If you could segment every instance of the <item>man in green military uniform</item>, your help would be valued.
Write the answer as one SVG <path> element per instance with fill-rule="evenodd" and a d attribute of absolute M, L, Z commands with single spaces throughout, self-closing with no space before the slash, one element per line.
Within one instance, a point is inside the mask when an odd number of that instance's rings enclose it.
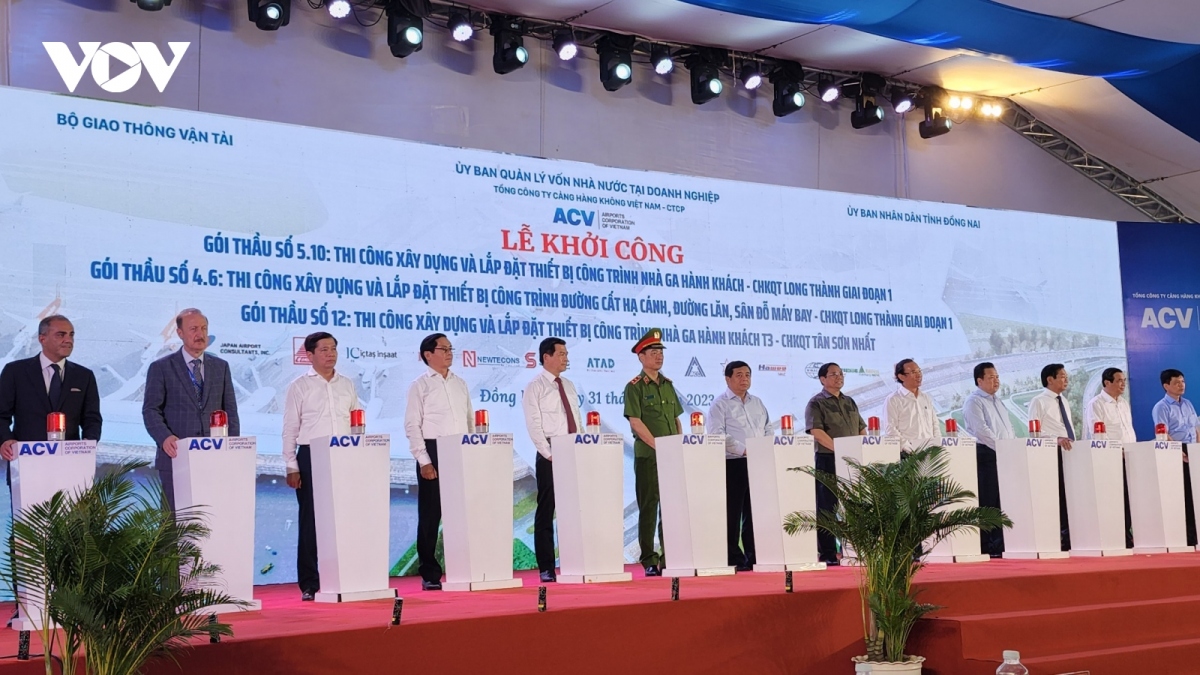
<path fill-rule="evenodd" d="M 624 415 L 629 421 L 635 437 L 634 450 L 635 491 L 639 509 L 638 537 L 641 550 L 640 562 L 644 566 L 646 576 L 660 576 L 663 557 L 654 547 L 654 535 L 657 527 L 661 542 L 662 532 L 659 517 L 659 490 L 655 438 L 683 433 L 678 417 L 684 412 L 671 380 L 660 373 L 664 358 L 660 329 L 650 329 L 632 349 L 642 364 L 642 371 L 626 385 L 624 395 Z"/>

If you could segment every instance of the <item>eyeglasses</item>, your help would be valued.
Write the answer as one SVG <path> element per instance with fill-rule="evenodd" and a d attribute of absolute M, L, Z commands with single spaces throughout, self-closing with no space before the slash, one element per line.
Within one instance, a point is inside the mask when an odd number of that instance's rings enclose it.
<path fill-rule="evenodd" d="M 435 351 L 440 351 L 444 352 L 448 354 L 453 354 L 455 350 L 451 347 L 444 347 L 438 346 L 440 347 L 435 347 Z"/>

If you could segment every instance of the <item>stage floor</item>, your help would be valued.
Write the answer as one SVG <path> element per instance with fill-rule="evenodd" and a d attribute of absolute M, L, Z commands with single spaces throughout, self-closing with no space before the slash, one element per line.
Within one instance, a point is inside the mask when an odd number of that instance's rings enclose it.
<path fill-rule="evenodd" d="M 639 566 L 628 566 L 633 582 L 589 585 L 548 584 L 548 611 L 539 614 L 537 573 L 516 573 L 526 585 L 519 589 L 470 593 L 424 592 L 417 577 L 391 579 L 404 601 L 401 626 L 390 626 L 392 600 L 334 604 L 302 603 L 294 584 L 256 587 L 263 610 L 229 617 L 236 635 L 216 645 L 204 641 L 180 656 L 180 666 L 161 660 L 148 668 L 146 673 L 347 673 L 411 667 L 440 672 L 706 672 L 853 673 L 849 658 L 861 652 L 861 614 L 856 590 L 857 570 L 846 567 L 793 574 L 794 593 L 785 593 L 783 573 L 741 573 L 733 577 L 681 578 L 680 600 L 672 603 L 670 578 L 645 578 Z M 1175 654 L 1200 655 L 1200 623 L 1193 618 L 1200 605 L 1200 554 L 1032 561 L 993 560 L 983 563 L 929 566 L 917 577 L 923 601 L 946 606 L 914 631 L 911 651 L 927 656 L 926 674 L 994 673 L 1002 649 L 1020 649 L 1032 673 L 1056 674 L 1090 667 L 1093 674 L 1127 672 L 1109 652 L 1137 656 L 1143 647 L 1171 644 Z M 17 632 L 7 630 L 0 634 L 0 674 L 42 672 L 40 659 L 16 662 Z M 1065 636 L 1079 632 L 1081 617 L 1088 627 L 1089 639 Z M 1158 672 L 1200 672 L 1163 666 Z M 31 651 L 41 651 L 35 634 Z"/>

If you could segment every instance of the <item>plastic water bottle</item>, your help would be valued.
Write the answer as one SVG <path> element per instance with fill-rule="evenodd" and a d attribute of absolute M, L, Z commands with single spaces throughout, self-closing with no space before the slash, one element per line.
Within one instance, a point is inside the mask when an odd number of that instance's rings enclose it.
<path fill-rule="evenodd" d="M 1005 650 L 1003 653 L 1003 662 L 996 671 L 996 675 L 1028 675 L 1029 671 L 1025 666 L 1020 663 L 1020 655 L 1018 651 L 1012 650 Z"/>

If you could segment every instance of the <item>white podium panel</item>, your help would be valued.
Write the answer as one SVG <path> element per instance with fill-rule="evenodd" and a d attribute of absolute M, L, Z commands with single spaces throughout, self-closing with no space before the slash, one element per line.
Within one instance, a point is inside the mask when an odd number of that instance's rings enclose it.
<path fill-rule="evenodd" d="M 965 489 L 973 492 L 977 496 L 954 508 L 978 507 L 978 480 L 976 450 L 976 438 L 949 436 L 928 441 L 924 447 L 939 445 L 944 448 L 948 459 L 948 471 L 950 478 Z M 951 563 L 984 562 L 990 560 L 990 556 L 981 552 L 979 528 L 971 527 L 960 531 L 936 544 L 925 560 L 932 563 Z"/>
<path fill-rule="evenodd" d="M 1129 444 L 1124 447 L 1134 545 L 1134 553 L 1184 552 L 1193 550 L 1186 542 L 1185 504 L 1183 490 L 1182 444 L 1174 441 L 1151 441 Z"/>
<path fill-rule="evenodd" d="M 561 573 L 557 577 L 558 583 L 586 583 L 630 581 L 633 574 L 624 571 L 623 477 L 624 439 L 620 434 L 576 434 L 551 438 L 552 464 Z"/>
<path fill-rule="evenodd" d="M 321 589 L 314 598 L 318 602 L 345 602 L 396 597 L 396 590 L 389 587 L 390 439 L 387 434 L 334 436 L 313 439 L 310 445 L 315 519 Z"/>
<path fill-rule="evenodd" d="M 15 516 L 21 511 L 46 501 L 59 491 L 72 493 L 90 486 L 95 476 L 96 464 L 95 441 L 41 441 L 37 442 L 19 442 L 15 448 L 15 459 L 10 463 L 12 504 Z M 37 630 L 41 629 L 44 596 L 38 591 L 17 587 L 18 617 L 12 621 L 11 627 L 17 631 Z"/>
<path fill-rule="evenodd" d="M 1059 504 L 1056 439 L 1050 438 L 999 439 L 997 449 L 997 468 L 1002 509 L 1013 520 L 1013 527 L 1004 532 L 1005 549 L 1004 558 L 1025 559 L 1069 557 L 1069 553 L 1061 550 L 1061 527 Z"/>
<path fill-rule="evenodd" d="M 177 455 L 172 461 L 176 509 L 192 509 L 202 514 L 211 533 L 200 545 L 204 560 L 221 568 L 215 586 L 235 599 L 247 602 L 249 606 L 225 605 L 205 609 L 205 613 L 224 613 L 242 610 L 260 610 L 261 602 L 253 598 L 256 457 L 257 451 L 256 437 L 220 437 L 216 438 L 187 438 L 179 440 Z"/>
<path fill-rule="evenodd" d="M 1123 483 L 1122 478 L 1122 445 L 1120 441 L 1097 440 L 1078 440 L 1073 442 L 1071 450 L 1063 453 L 1063 466 L 1071 540 L 1071 556 L 1117 556 L 1132 555 L 1132 550 L 1125 548 Z"/>
<path fill-rule="evenodd" d="M 756 572 L 800 571 L 825 569 L 826 564 L 818 561 L 816 531 L 801 531 L 792 536 L 785 533 L 782 527 L 785 517 L 794 512 L 816 512 L 816 481 L 810 474 L 789 469 L 800 467 L 812 468 L 814 461 L 814 443 L 811 435 L 749 437 L 745 443 L 753 518 L 760 526 L 755 528 Z"/>
<path fill-rule="evenodd" d="M 438 470 L 441 496 L 446 577 L 443 589 L 447 591 L 471 591 L 522 587 L 522 580 L 513 578 L 513 435 L 508 433 L 458 435 L 439 438 L 437 442 L 439 465 Z"/>
<path fill-rule="evenodd" d="M 834 450 L 837 476 L 844 478 L 851 478 L 850 469 L 845 460 L 852 459 L 861 464 L 884 463 L 893 463 L 899 461 L 903 442 L 897 437 L 869 436 L 859 436 L 834 438 Z"/>
<path fill-rule="evenodd" d="M 725 435 L 686 434 L 656 438 L 656 445 L 665 557 L 670 566 L 663 569 L 662 574 L 669 577 L 730 575 L 735 573 L 734 567 L 728 565 L 726 496 L 725 487 Z"/>

